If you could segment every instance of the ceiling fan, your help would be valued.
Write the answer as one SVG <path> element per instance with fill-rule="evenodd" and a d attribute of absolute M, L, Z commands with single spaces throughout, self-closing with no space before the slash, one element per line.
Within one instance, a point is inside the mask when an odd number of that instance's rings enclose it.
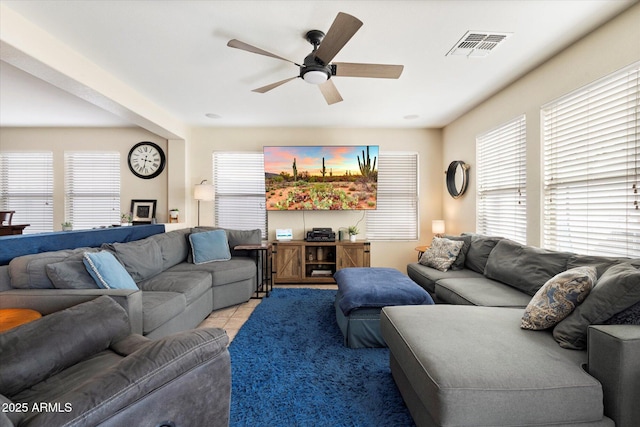
<path fill-rule="evenodd" d="M 318 85 L 322 94 L 329 105 L 339 102 L 343 100 L 331 79 L 332 76 L 345 77 L 361 77 L 398 79 L 403 71 L 403 65 L 330 62 L 359 29 L 363 24 L 360 20 L 348 14 L 340 12 L 337 16 L 326 34 L 319 30 L 311 30 L 306 33 L 306 38 L 313 46 L 313 50 L 304 60 L 302 65 L 295 62 L 235 39 L 230 40 L 226 46 L 290 62 L 299 67 L 299 75 L 276 82 L 253 90 L 253 92 L 264 93 L 297 78 L 301 78 L 309 83 Z"/>

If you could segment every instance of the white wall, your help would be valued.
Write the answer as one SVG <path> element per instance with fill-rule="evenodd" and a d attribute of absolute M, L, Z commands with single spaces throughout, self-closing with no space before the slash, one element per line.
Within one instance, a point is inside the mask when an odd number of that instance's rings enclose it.
<path fill-rule="evenodd" d="M 448 165 L 451 160 L 463 160 L 471 165 L 469 190 L 461 199 L 453 200 L 446 192 L 443 201 L 443 212 L 449 232 L 475 231 L 476 179 L 475 140 L 476 136 L 524 113 L 527 121 L 527 215 L 528 219 L 527 238 L 529 244 L 540 246 L 541 241 L 542 173 L 541 135 L 540 107 L 548 102 L 624 67 L 640 59 L 640 5 L 636 5 L 556 56 L 494 96 L 447 126 L 443 129 L 443 164 Z M 491 61 L 490 56 L 484 60 Z"/>
<path fill-rule="evenodd" d="M 407 263 L 415 260 L 417 255 L 413 248 L 419 244 L 424 244 L 431 239 L 431 220 L 441 218 L 441 204 L 444 188 L 444 180 L 440 131 L 427 129 L 356 129 L 296 128 L 250 128 L 246 129 L 230 128 L 199 128 L 192 131 L 190 143 L 190 169 L 192 185 L 204 179 L 212 180 L 212 152 L 217 151 L 262 151 L 264 145 L 380 145 L 380 151 L 411 151 L 419 153 L 420 223 L 421 235 L 419 241 L 405 242 L 373 242 L 371 246 L 371 265 L 393 267 L 405 272 Z M 298 212 L 287 211 L 283 212 L 268 212 L 269 239 L 275 238 L 275 228 L 292 228 L 295 240 L 304 238 L 305 232 L 313 227 L 332 227 L 336 232 L 339 228 L 355 224 L 365 215 L 363 211 L 338 212 L 334 211 L 320 211 Z M 201 225 L 213 224 L 213 203 L 204 201 L 201 205 Z M 366 218 L 358 224 L 361 233 L 358 238 L 364 239 L 366 231 Z M 193 200 L 191 223 L 195 223 L 196 208 Z"/>
<path fill-rule="evenodd" d="M 166 152 L 168 159 L 168 163 L 172 162 L 167 149 L 167 140 L 140 128 L 0 128 L 0 151 L 52 151 L 54 164 L 54 229 L 59 231 L 64 220 L 64 151 L 95 151 L 114 150 L 120 152 L 121 166 L 121 212 L 129 212 L 132 199 L 157 199 L 156 215 L 158 222 L 168 222 L 167 189 L 167 168 L 157 177 L 153 179 L 141 179 L 133 175 L 128 168 L 127 161 L 129 150 L 137 143 L 141 141 L 149 141 L 157 143 Z"/>

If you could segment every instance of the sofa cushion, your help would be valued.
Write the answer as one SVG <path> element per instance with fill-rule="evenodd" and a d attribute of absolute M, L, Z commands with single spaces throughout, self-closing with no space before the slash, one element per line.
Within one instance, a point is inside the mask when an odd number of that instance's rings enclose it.
<path fill-rule="evenodd" d="M 469 269 L 457 270 L 450 270 L 446 272 L 442 272 L 433 268 L 422 265 L 416 262 L 407 265 L 407 273 L 409 277 L 432 294 L 435 293 L 435 283 L 439 280 L 449 278 L 485 278 L 482 274 L 476 272 Z"/>
<path fill-rule="evenodd" d="M 496 281 L 482 277 L 477 278 L 452 278 L 439 280 L 435 285 L 435 293 L 438 300 L 454 304 L 502 307 L 526 307 L 530 300 L 529 296 L 512 287 Z"/>
<path fill-rule="evenodd" d="M 198 233 L 192 233 L 189 237 L 191 248 L 193 264 L 202 264 L 217 261 L 227 261 L 231 259 L 228 241 L 224 230 L 214 230 Z"/>
<path fill-rule="evenodd" d="M 587 327 L 592 324 L 602 324 L 614 315 L 630 307 L 640 301 L 640 269 L 629 263 L 621 263 L 611 267 L 604 272 L 585 301 L 555 327 L 553 331 L 553 336 L 563 348 L 578 349 L 586 348 Z"/>
<path fill-rule="evenodd" d="M 143 316 L 143 333 L 146 335 L 183 312 L 186 308 L 186 298 L 184 294 L 175 292 L 169 292 L 153 291 L 149 292 L 143 291 L 142 294 Z"/>
<path fill-rule="evenodd" d="M 101 251 L 96 253 L 86 252 L 84 255 L 83 261 L 86 268 L 89 273 L 100 288 L 109 289 L 132 289 L 137 290 L 138 288 L 129 274 L 114 256 L 109 251 Z"/>
<path fill-rule="evenodd" d="M 255 280 L 256 274 L 256 264 L 254 259 L 241 257 L 234 257 L 230 260 L 225 262 L 214 262 L 196 265 L 187 263 L 181 263 L 167 270 L 171 272 L 198 271 L 204 271 L 211 274 L 213 287 L 226 285 L 232 283 L 249 279 Z"/>
<path fill-rule="evenodd" d="M 461 270 L 465 268 L 466 255 L 469 249 L 471 242 L 471 236 L 467 235 L 455 236 L 445 235 L 445 238 L 450 240 L 457 241 L 462 241 L 463 245 L 456 259 L 451 266 L 451 270 L 455 270 L 456 271 Z"/>
<path fill-rule="evenodd" d="M 187 306 L 195 301 L 204 293 L 211 289 L 212 283 L 212 277 L 208 272 L 202 271 L 191 271 L 177 272 L 167 271 L 137 284 L 142 291 L 156 291 L 181 293 L 185 296 Z"/>
<path fill-rule="evenodd" d="M 446 272 L 457 258 L 464 243 L 463 241 L 455 241 L 443 238 L 434 237 L 430 247 L 424 252 L 419 261 L 423 265 L 434 268 L 443 272 Z"/>
<path fill-rule="evenodd" d="M 163 260 L 159 245 L 154 239 L 147 238 L 142 240 L 125 243 L 115 243 L 102 245 L 103 248 L 113 251 L 115 255 L 136 283 L 159 274 L 163 269 Z"/>
<path fill-rule="evenodd" d="M 512 286 L 532 296 L 550 279 L 559 273 L 566 270 L 566 266 L 570 253 L 553 251 L 519 244 L 506 238 L 498 242 L 488 258 L 484 273 L 486 277 Z"/>
<path fill-rule="evenodd" d="M 129 334 L 130 328 L 126 312 L 121 306 L 107 295 L 43 317 L 35 321 L 19 326 L 0 335 L 0 394 L 11 396 L 38 383 L 72 365 L 104 350 L 113 342 L 120 340 Z"/>
<path fill-rule="evenodd" d="M 534 333 L 519 328 L 522 309 L 486 307 L 469 307 L 450 305 L 385 307 L 381 316 L 381 331 L 394 359 L 398 362 L 415 393 L 434 420 L 434 425 L 462 426 L 535 425 L 556 425 L 598 422 L 603 419 L 603 394 L 601 384 L 583 370 L 581 365 L 587 361 L 587 352 L 568 351 L 559 347 L 549 332 L 543 331 Z"/>
<path fill-rule="evenodd" d="M 629 261 L 629 258 L 611 257 L 589 255 L 571 254 L 567 261 L 567 270 L 577 267 L 584 266 L 594 266 L 597 270 L 597 277 L 599 277 L 612 265 L 622 262 Z"/>
<path fill-rule="evenodd" d="M 177 264 L 185 261 L 189 253 L 188 235 L 191 231 L 188 229 L 181 229 L 179 230 L 175 230 L 165 233 L 155 235 L 148 238 L 157 242 L 162 256 L 163 265 L 162 270 L 165 270 Z"/>
<path fill-rule="evenodd" d="M 98 288 L 97 284 L 87 270 L 82 260 L 73 260 L 71 261 L 65 261 L 49 264 L 46 267 L 46 273 L 56 289 L 93 289 Z"/>
<path fill-rule="evenodd" d="M 462 236 L 471 236 L 471 241 L 466 256 L 465 263 L 465 267 L 479 273 L 484 274 L 484 272 L 488 257 L 498 242 L 504 238 L 500 237 L 493 237 L 470 233 L 463 233 Z"/>
<path fill-rule="evenodd" d="M 544 284 L 536 293 L 526 308 L 520 325 L 524 329 L 540 330 L 550 328 L 568 316 L 588 295 L 597 279 L 596 267 L 577 267 L 558 274 Z"/>

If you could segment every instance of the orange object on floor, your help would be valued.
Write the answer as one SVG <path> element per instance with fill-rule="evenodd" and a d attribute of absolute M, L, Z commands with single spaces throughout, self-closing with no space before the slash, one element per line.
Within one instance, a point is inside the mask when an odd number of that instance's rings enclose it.
<path fill-rule="evenodd" d="M 0 332 L 3 332 L 18 326 L 40 318 L 43 316 L 38 312 L 30 309 L 16 308 L 9 308 L 7 309 L 0 309 Z"/>

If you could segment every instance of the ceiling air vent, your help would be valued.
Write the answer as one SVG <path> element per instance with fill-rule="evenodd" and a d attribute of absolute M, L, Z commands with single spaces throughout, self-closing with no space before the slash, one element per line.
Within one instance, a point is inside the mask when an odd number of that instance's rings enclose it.
<path fill-rule="evenodd" d="M 468 31 L 454 46 L 447 54 L 446 56 L 462 56 L 479 58 L 477 57 L 485 57 L 501 43 L 514 33 L 503 33 L 480 31 Z"/>

